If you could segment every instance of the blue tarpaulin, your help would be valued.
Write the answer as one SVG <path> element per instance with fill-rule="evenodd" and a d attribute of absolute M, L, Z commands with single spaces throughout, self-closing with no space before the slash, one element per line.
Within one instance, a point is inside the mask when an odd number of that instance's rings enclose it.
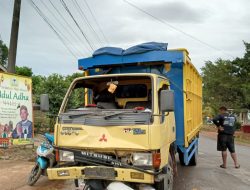
<path fill-rule="evenodd" d="M 150 51 L 166 51 L 167 49 L 167 45 L 169 44 L 165 43 L 151 42 L 146 42 L 148 43 L 143 43 L 129 48 L 124 51 L 123 54 L 124 55 L 136 54 L 143 53 Z"/>
<path fill-rule="evenodd" d="M 124 55 L 138 54 L 143 53 L 150 51 L 166 51 L 167 49 L 167 43 L 151 42 L 146 42 L 148 43 L 144 43 L 134 46 L 133 46 L 125 50 L 121 48 L 115 47 L 104 47 L 96 50 L 93 54 L 93 56 L 104 55 L 115 55 L 119 56 Z"/>
<path fill-rule="evenodd" d="M 111 55 L 122 55 L 122 54 L 124 50 L 122 48 L 114 47 L 102 47 L 104 48 L 100 48 L 95 51 L 94 50 L 93 56 L 104 55 L 106 54 Z"/>

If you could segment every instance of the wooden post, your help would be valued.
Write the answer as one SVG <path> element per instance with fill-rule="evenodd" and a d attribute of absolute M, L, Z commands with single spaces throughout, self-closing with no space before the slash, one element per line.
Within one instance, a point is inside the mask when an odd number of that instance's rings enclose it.
<path fill-rule="evenodd" d="M 18 36 L 19 25 L 20 15 L 21 4 L 21 0 L 15 0 L 14 5 L 13 15 L 12 22 L 11 35 L 10 39 L 10 43 L 8 57 L 8 62 L 7 71 L 10 73 L 15 73 L 16 57 L 17 48 Z"/>

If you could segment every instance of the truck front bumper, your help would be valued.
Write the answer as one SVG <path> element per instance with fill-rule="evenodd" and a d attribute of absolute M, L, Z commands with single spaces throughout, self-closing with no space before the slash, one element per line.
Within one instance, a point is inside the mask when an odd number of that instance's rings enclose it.
<path fill-rule="evenodd" d="M 54 168 L 48 168 L 47 171 L 48 177 L 50 180 L 59 179 L 80 179 L 78 178 L 87 179 L 102 179 L 116 181 L 124 181 L 129 182 L 144 183 L 153 184 L 155 176 L 150 174 L 141 172 L 136 170 L 124 168 L 111 168 L 107 167 L 91 166 L 76 166 L 72 167 Z M 114 178 L 106 177 L 95 176 L 95 171 L 94 173 L 92 172 L 93 175 L 89 176 L 86 175 L 84 171 L 91 169 L 90 170 L 100 169 L 100 168 L 104 171 L 109 169 L 114 170 Z"/>

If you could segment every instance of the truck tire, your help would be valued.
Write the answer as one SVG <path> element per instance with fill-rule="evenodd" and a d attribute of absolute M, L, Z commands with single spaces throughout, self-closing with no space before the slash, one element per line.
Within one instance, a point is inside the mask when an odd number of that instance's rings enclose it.
<path fill-rule="evenodd" d="M 198 150 L 197 148 L 195 152 L 196 153 L 194 153 L 189 162 L 188 166 L 196 166 L 197 164 Z"/>
<path fill-rule="evenodd" d="M 183 166 L 185 166 L 184 157 L 184 153 L 179 150 L 178 152 L 180 165 Z"/>

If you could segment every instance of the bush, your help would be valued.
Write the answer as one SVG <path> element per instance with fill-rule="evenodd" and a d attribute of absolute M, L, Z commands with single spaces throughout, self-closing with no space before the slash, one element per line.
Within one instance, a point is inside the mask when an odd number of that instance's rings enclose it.
<path fill-rule="evenodd" d="M 241 123 L 236 121 L 234 126 L 236 130 L 240 130 L 241 126 Z"/>

